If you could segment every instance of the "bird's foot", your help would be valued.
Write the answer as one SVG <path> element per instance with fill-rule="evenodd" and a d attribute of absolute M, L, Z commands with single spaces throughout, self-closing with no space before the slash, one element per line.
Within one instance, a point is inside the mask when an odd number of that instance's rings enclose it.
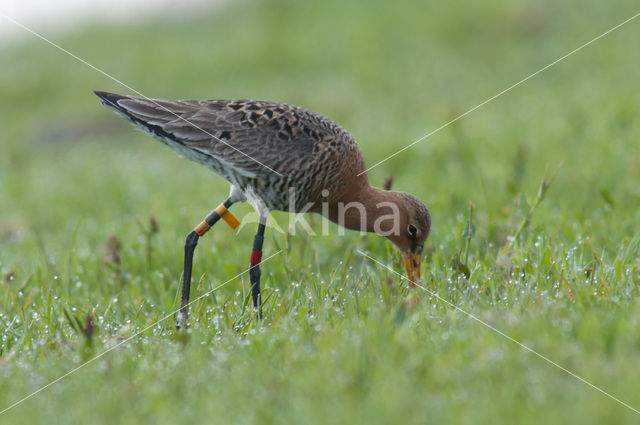
<path fill-rule="evenodd" d="M 181 311 L 177 314 L 176 322 L 175 327 L 176 325 L 176 330 L 180 331 L 178 330 L 186 329 L 188 325 L 188 316 L 187 312 Z"/>

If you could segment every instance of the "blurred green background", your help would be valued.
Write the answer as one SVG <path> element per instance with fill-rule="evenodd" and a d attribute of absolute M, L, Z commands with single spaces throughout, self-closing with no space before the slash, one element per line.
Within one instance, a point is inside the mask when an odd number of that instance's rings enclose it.
<path fill-rule="evenodd" d="M 1 416 L 1 423 L 487 423 L 636 423 L 638 414 L 526 351 L 420 289 L 412 290 L 396 275 L 356 253 L 357 248 L 402 272 L 400 257 L 382 237 L 349 233 L 339 237 L 335 226 L 329 236 L 266 234 L 265 257 L 281 251 L 263 265 L 266 321 L 257 323 L 247 306 L 248 276 L 233 280 L 192 306 L 190 332 L 176 336 L 171 316 Z M 434 221 L 422 281 L 425 287 L 638 409 L 640 405 L 639 211 L 640 203 L 640 20 L 631 22 L 369 172 L 377 186 L 392 174 L 395 189 L 413 192 L 429 206 Z M 132 95 L 128 89 L 32 35 L 0 44 L 0 361 L 0 411 L 177 309 L 184 235 L 228 193 L 228 183 L 200 165 L 186 161 L 101 106 L 93 89 Z M 348 129 L 359 142 L 370 166 L 637 13 L 637 2 L 470 1 L 434 2 L 329 2 L 251 1 L 226 2 L 205 12 L 113 22 L 74 22 L 66 31 L 41 34 L 146 96 L 164 98 L 255 98 L 293 103 L 324 114 Z M 237 235 L 221 225 L 200 241 L 195 260 L 193 298 L 247 270 L 253 228 L 247 226 Z M 541 180 L 555 174 L 551 185 L 517 239 L 512 239 L 534 205 Z M 473 236 L 463 236 L 471 201 L 473 205 Z M 250 211 L 249 206 L 238 206 L 238 217 Z M 274 216 L 286 228 L 287 216 Z M 310 217 L 319 232 L 319 217 Z"/>

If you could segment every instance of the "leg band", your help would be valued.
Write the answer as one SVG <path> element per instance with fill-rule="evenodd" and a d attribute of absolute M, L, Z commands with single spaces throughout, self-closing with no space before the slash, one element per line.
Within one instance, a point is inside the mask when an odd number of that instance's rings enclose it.
<path fill-rule="evenodd" d="M 199 225 L 194 228 L 194 231 L 200 236 L 202 236 L 221 218 L 231 227 L 234 229 L 238 227 L 240 223 L 235 216 L 230 213 L 226 205 L 225 205 L 228 201 L 219 206 L 209 214 L 205 218 Z"/>
<path fill-rule="evenodd" d="M 261 263 L 262 253 L 262 251 L 260 250 L 253 249 L 251 255 L 251 259 L 250 261 L 251 265 L 257 265 Z"/>
<path fill-rule="evenodd" d="M 194 230 L 199 236 L 203 236 L 210 228 L 211 227 L 206 221 L 202 221 L 199 225 L 194 228 Z"/>
<path fill-rule="evenodd" d="M 240 224 L 239 220 L 228 211 L 227 207 L 223 204 L 220 204 L 215 210 L 215 211 L 232 229 L 236 229 Z"/>

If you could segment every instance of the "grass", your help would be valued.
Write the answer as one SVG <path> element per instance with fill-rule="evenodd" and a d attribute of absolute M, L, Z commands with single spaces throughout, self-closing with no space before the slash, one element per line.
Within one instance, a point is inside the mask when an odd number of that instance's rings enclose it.
<path fill-rule="evenodd" d="M 328 236 L 268 232 L 264 256 L 275 255 L 264 264 L 265 322 L 255 322 L 248 308 L 248 275 L 228 281 L 247 269 L 253 229 L 246 227 L 237 235 L 220 224 L 200 242 L 195 259 L 194 298 L 226 283 L 192 305 L 190 332 L 176 335 L 172 318 L 155 323 L 177 308 L 184 235 L 227 194 L 227 183 L 199 165 L 182 160 L 99 105 L 92 89 L 130 92 L 36 38 L 2 46 L 0 154 L 0 358 L 0 410 L 151 325 L 149 329 L 0 416 L 1 423 L 371 423 L 634 423 L 636 413 L 533 355 L 442 301 L 449 301 L 632 406 L 640 409 L 640 236 L 639 67 L 636 58 L 638 23 L 634 21 L 371 171 L 370 178 L 378 186 L 391 174 L 396 189 L 410 191 L 428 203 L 434 220 L 421 282 L 431 293 L 411 289 L 394 273 L 357 253 L 358 249 L 401 272 L 400 256 L 381 237 L 351 233 L 338 237 L 335 225 Z M 583 2 L 578 13 L 569 3 L 494 0 L 481 4 L 462 0 L 445 4 L 306 2 L 239 2 L 199 16 L 118 26 L 93 23 L 53 40 L 148 96 L 175 98 L 265 98 L 303 105 L 339 121 L 359 140 L 369 164 L 373 164 L 636 13 L 634 2 Z M 287 215 L 275 214 L 276 220 L 286 229 Z M 319 217 L 309 217 L 314 229 L 321 229 Z M 237 206 L 237 216 L 250 212 L 249 206 Z"/>

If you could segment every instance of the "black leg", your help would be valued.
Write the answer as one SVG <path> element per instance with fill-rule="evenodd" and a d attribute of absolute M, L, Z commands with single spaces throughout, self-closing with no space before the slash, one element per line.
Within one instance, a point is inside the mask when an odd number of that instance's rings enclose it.
<path fill-rule="evenodd" d="M 181 307 L 176 320 L 176 328 L 180 329 L 187 326 L 188 311 L 193 259 L 194 252 L 200 237 L 202 236 L 216 223 L 227 214 L 227 210 L 233 203 L 229 198 L 225 202 L 209 213 L 201 223 L 192 231 L 187 236 L 185 242 L 185 250 L 184 263 L 183 280 L 181 302 Z"/>
<path fill-rule="evenodd" d="M 251 286 L 251 290 L 254 308 L 258 309 L 258 318 L 262 320 L 262 301 L 260 289 L 260 277 L 261 275 L 260 264 L 262 256 L 262 248 L 264 239 L 265 225 L 266 219 L 261 219 L 256 235 L 254 237 L 253 247 L 251 257 L 249 272 Z"/>

